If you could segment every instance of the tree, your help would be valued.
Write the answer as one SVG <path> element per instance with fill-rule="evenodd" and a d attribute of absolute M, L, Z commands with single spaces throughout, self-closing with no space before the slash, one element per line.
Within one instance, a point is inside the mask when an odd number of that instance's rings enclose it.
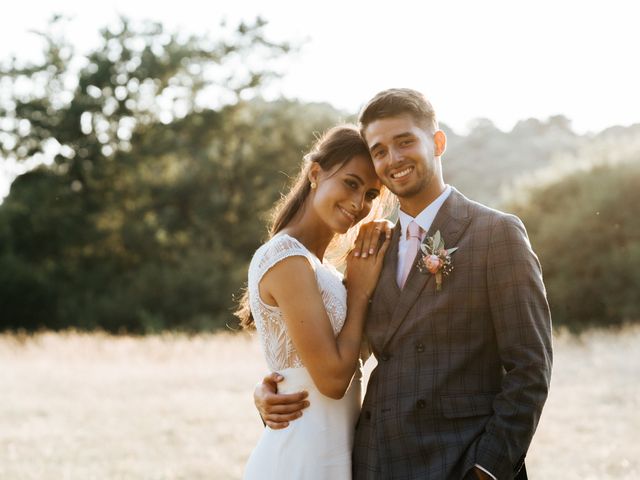
<path fill-rule="evenodd" d="M 18 177 L 0 211 L 0 303 L 3 328 L 75 327 L 138 331 L 219 325 L 230 317 L 231 293 L 241 287 L 239 265 L 246 266 L 247 250 L 261 240 L 260 215 L 277 198 L 276 187 L 261 192 L 278 171 L 293 171 L 316 126 L 323 128 L 334 121 L 335 112 L 327 107 L 317 121 L 299 122 L 288 111 L 302 108 L 293 102 L 274 105 L 242 100 L 276 74 L 265 67 L 269 59 L 288 51 L 289 45 L 269 43 L 262 34 L 264 21 L 239 25 L 230 41 L 166 34 L 159 24 L 133 25 L 123 18 L 117 27 L 102 30 L 102 46 L 84 57 L 76 56 L 68 43 L 51 32 L 42 35 L 47 45 L 42 63 L 27 65 L 14 61 L 2 70 L 2 90 L 11 94 L 1 99 L 0 120 L 5 128 L 0 137 L 1 155 L 22 161 L 53 152 L 54 162 Z M 216 107 L 205 109 L 204 101 Z"/>
<path fill-rule="evenodd" d="M 637 157 L 625 163 L 599 165 L 588 171 L 575 173 L 551 184 L 532 189 L 526 199 L 511 207 L 525 221 L 534 249 L 538 252 L 543 268 L 553 318 L 556 325 L 565 325 L 575 330 L 581 330 L 591 326 L 607 326 L 640 321 L 640 303 L 638 295 L 640 288 L 640 220 L 635 209 L 629 206 L 640 204 L 640 163 Z"/>

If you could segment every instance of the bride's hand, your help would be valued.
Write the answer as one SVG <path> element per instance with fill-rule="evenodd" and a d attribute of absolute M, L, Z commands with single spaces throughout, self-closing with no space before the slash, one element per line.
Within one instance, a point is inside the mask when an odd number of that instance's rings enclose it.
<path fill-rule="evenodd" d="M 361 225 L 359 231 L 352 253 L 357 257 L 367 258 L 368 256 L 377 254 L 376 253 L 382 237 L 390 238 L 395 225 L 387 219 L 378 219 Z"/>
<path fill-rule="evenodd" d="M 383 264 L 385 254 L 391 241 L 390 229 L 389 233 L 385 235 L 383 243 L 377 251 L 373 254 L 357 256 L 354 249 L 347 257 L 347 265 L 345 278 L 349 299 L 356 298 L 369 300 L 375 290 Z"/>

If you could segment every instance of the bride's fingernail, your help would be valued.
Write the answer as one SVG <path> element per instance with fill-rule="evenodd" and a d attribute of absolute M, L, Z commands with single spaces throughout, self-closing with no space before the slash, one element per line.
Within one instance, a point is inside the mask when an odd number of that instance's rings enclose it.
<path fill-rule="evenodd" d="M 371 255 L 374 254 L 374 250 L 372 247 L 369 251 L 370 256 Z"/>
<path fill-rule="evenodd" d="M 355 257 L 359 257 L 359 252 L 357 251 L 355 251 L 354 254 Z"/>

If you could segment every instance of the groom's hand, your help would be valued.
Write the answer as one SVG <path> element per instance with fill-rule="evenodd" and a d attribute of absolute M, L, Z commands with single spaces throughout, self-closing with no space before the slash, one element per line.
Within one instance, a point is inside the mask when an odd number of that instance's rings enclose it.
<path fill-rule="evenodd" d="M 254 402 L 265 424 L 272 429 L 282 429 L 287 427 L 290 421 L 297 419 L 302 415 L 302 410 L 310 405 L 306 398 L 309 394 L 305 391 L 289 394 L 277 394 L 277 383 L 284 379 L 279 373 L 272 373 L 262 379 L 262 382 L 257 384 L 254 393 Z"/>

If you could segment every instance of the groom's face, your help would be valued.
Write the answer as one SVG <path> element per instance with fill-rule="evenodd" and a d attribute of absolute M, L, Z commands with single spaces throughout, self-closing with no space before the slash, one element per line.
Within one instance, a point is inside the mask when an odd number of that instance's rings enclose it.
<path fill-rule="evenodd" d="M 434 138 L 433 134 L 420 127 L 409 114 L 379 119 L 369 124 L 364 131 L 365 138 L 370 150 L 377 175 L 385 186 L 400 198 L 408 198 L 425 194 L 430 185 L 435 185 L 434 176 L 440 175 L 434 152 Z"/>

